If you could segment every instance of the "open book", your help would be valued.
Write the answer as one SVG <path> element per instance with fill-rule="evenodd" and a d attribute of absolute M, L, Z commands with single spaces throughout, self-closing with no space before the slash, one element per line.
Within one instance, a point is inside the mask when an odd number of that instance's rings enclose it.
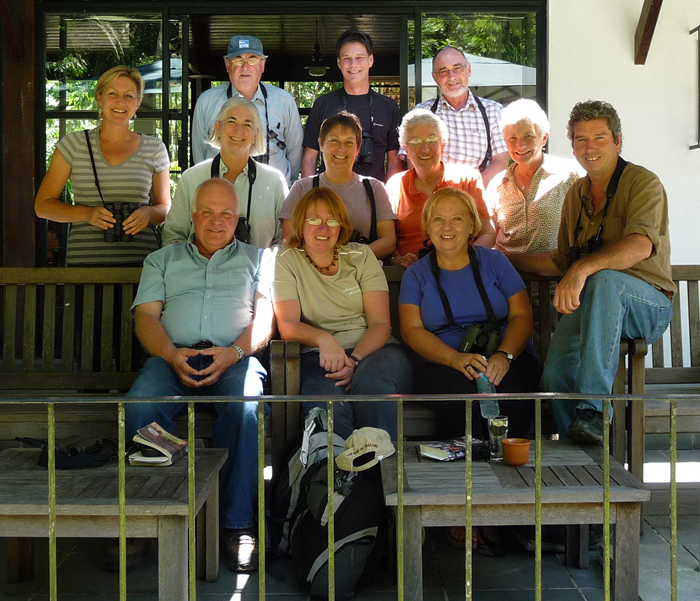
<path fill-rule="evenodd" d="M 150 465 L 165 466 L 173 464 L 188 452 L 188 442 L 167 432 L 155 422 L 152 423 L 138 430 L 133 439 L 138 444 L 148 448 L 135 452 L 129 456 L 130 465 Z"/>
<path fill-rule="evenodd" d="M 458 438 L 439 442 L 433 442 L 420 444 L 420 455 L 441 461 L 451 461 L 465 458 L 466 454 L 465 445 L 465 437 Z"/>

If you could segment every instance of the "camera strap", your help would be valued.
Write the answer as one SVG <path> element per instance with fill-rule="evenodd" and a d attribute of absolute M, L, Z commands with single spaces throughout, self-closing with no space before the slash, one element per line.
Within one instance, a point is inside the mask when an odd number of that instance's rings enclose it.
<path fill-rule="evenodd" d="M 471 243 L 468 247 L 468 254 L 475 282 L 490 322 L 494 328 L 498 328 L 500 324 L 495 315 L 489 298 L 485 290 L 480 273 L 479 265 L 475 251 Z M 436 251 L 429 254 L 430 267 L 437 285 L 443 308 L 447 317 L 449 326 L 464 328 L 466 327 L 456 323 L 451 308 L 448 297 L 440 284 L 440 269 L 437 260 Z"/>
<path fill-rule="evenodd" d="M 250 156 L 247 163 L 248 173 L 247 172 L 249 186 L 248 187 L 248 197 L 246 217 L 244 219 L 245 226 L 250 238 L 250 231 L 252 192 L 257 174 L 256 161 Z M 220 177 L 221 154 L 219 152 L 211 163 L 210 176 L 212 178 Z"/>
<path fill-rule="evenodd" d="M 472 94 L 473 97 L 482 116 L 486 128 L 487 144 L 487 150 L 481 164 L 479 165 L 478 169 L 481 173 L 486 169 L 491 161 L 493 154 L 492 149 L 490 127 L 489 120 L 484 106 L 480 99 L 476 95 Z M 439 104 L 440 97 L 437 97 L 433 103 L 430 109 L 436 115 Z"/>
<path fill-rule="evenodd" d="M 98 178 L 94 156 L 88 130 L 85 128 L 84 133 L 91 162 L 94 177 L 94 181 L 104 208 L 106 208 L 106 204 L 104 200 Z"/>
<path fill-rule="evenodd" d="M 370 243 L 378 239 L 377 232 L 377 226 L 376 203 L 374 192 L 369 179 L 361 177 L 361 180 L 365 188 L 368 200 L 369 200 L 371 211 L 371 219 L 369 237 Z M 313 176 L 312 183 L 312 188 L 318 188 L 320 184 L 320 175 L 317 174 Z"/>
<path fill-rule="evenodd" d="M 373 90 L 370 88 L 368 92 L 368 96 L 370 119 L 370 128 L 368 133 L 372 136 L 373 130 L 374 116 L 373 111 L 374 105 L 373 94 Z M 341 99 L 342 109 L 347 112 L 347 93 L 344 87 L 341 90 Z"/>
<path fill-rule="evenodd" d="M 621 176 L 628 162 L 618 155 L 616 167 L 606 188 L 606 200 L 603 214 L 600 225 L 595 235 L 591 240 L 597 242 L 601 239 L 605 219 L 612 199 L 616 193 Z M 582 228 L 581 224 L 582 214 L 584 210 L 584 203 L 582 199 L 579 215 L 574 233 L 573 245 L 578 245 L 578 237 Z"/>

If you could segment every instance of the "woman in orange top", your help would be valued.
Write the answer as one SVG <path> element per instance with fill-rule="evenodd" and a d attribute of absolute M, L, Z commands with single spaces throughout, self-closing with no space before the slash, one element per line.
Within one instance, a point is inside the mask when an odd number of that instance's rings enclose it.
<path fill-rule="evenodd" d="M 425 109 L 414 109 L 404 116 L 399 130 L 400 142 L 406 151 L 412 165 L 411 169 L 395 175 L 388 181 L 387 188 L 392 206 L 399 219 L 396 223 L 396 240 L 397 252 L 390 260 L 390 265 L 399 265 L 405 268 L 417 261 L 420 250 L 426 247 L 428 241 L 421 228 L 421 217 L 423 206 L 433 192 L 445 187 L 454 187 L 466 192 L 475 200 L 482 226 L 473 244 L 489 248 L 495 243 L 495 233 L 483 198 L 484 189 L 480 173 L 474 168 L 464 165 L 445 164 L 442 160 L 442 153 L 448 138 L 447 127 L 439 117 Z"/>

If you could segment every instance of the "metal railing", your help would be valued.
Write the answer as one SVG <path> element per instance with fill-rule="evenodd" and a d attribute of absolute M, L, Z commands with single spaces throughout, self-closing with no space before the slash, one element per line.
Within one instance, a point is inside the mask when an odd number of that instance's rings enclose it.
<path fill-rule="evenodd" d="M 213 398 L 191 397 L 139 399 L 89 398 L 67 398 L 32 399 L 22 398 L 3 398 L 0 402 L 0 413 L 4 403 L 47 404 L 48 447 L 49 599 L 58 600 L 56 544 L 58 513 L 55 458 L 56 440 L 55 407 L 63 403 L 117 403 L 119 432 L 118 445 L 119 565 L 119 592 L 121 601 L 126 601 L 126 544 L 127 514 L 125 445 L 125 408 L 128 403 L 156 402 L 187 402 L 189 452 L 187 460 L 189 515 L 188 566 L 189 600 L 196 601 L 195 488 L 195 404 L 203 402 L 214 403 L 258 400 L 258 532 L 259 548 L 265 550 L 265 481 L 263 475 L 265 464 L 265 403 L 296 403 L 306 400 L 300 397 L 217 397 Z M 604 599 L 611 600 L 610 516 L 610 402 L 621 399 L 633 404 L 653 400 L 669 402 L 670 456 L 671 470 L 670 493 L 670 569 L 671 601 L 678 600 L 678 503 L 676 475 L 678 400 L 700 402 L 700 395 L 662 395 L 639 397 L 612 395 L 604 400 L 603 486 L 603 555 Z M 405 598 L 404 547 L 404 506 L 405 484 L 403 467 L 405 458 L 404 427 L 405 403 L 454 400 L 454 396 L 429 396 L 327 398 L 328 430 L 328 448 L 333 448 L 334 403 L 350 400 L 358 402 L 381 400 L 397 403 L 398 424 L 397 457 L 398 464 L 396 522 L 397 598 L 401 601 Z M 542 600 L 542 508 L 543 504 L 542 459 L 542 400 L 586 399 L 581 395 L 545 394 L 499 395 L 494 398 L 533 400 L 535 404 L 535 591 L 537 601 Z M 335 526 L 333 485 L 328 485 L 328 502 L 329 599 L 335 599 Z M 467 444 L 465 467 L 465 500 L 464 505 L 466 532 L 470 534 L 473 522 L 473 463 L 471 444 Z M 467 601 L 473 599 L 472 548 L 468 543 L 465 550 L 465 592 Z M 264 600 L 266 592 L 265 552 L 261 552 L 259 558 L 258 597 Z M 484 396 L 462 395 L 466 405 L 466 432 L 472 432 L 472 402 Z M 329 484 L 334 481 L 334 461 L 330 455 L 327 467 Z M 324 399 L 314 396 L 315 401 Z"/>

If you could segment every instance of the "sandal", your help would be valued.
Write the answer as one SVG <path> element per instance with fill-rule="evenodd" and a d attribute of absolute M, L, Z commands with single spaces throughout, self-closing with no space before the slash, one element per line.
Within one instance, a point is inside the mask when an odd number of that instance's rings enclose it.
<path fill-rule="evenodd" d="M 474 534 L 476 545 L 474 548 L 475 553 L 485 557 L 499 557 L 505 555 L 507 551 L 504 545 L 497 527 L 488 526 L 474 528 Z"/>
<path fill-rule="evenodd" d="M 447 543 L 451 546 L 455 548 L 461 549 L 465 549 L 466 537 L 466 529 L 463 527 L 455 527 L 457 526 L 449 528 L 447 539 Z"/>

